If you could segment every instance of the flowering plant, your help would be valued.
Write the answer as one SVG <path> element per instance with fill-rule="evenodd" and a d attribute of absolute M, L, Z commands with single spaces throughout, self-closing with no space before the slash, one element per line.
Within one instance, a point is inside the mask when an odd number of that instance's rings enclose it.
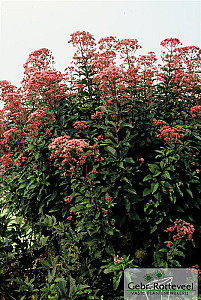
<path fill-rule="evenodd" d="M 200 73 L 201 49 L 195 46 L 183 47 L 178 38 L 167 38 L 162 41 L 162 64 L 158 64 L 156 55 L 152 52 L 142 55 L 137 54 L 140 45 L 136 39 L 120 39 L 112 36 L 100 39 L 97 43 L 95 39 L 89 32 L 79 31 L 72 34 L 69 42 L 75 49 L 72 65 L 62 73 L 55 70 L 53 54 L 47 49 L 43 48 L 31 53 L 24 65 L 24 77 L 19 89 L 5 80 L 0 82 L 0 100 L 4 102 L 4 106 L 0 113 L 1 189 L 3 200 L 2 209 L 26 221 L 25 226 L 30 243 L 18 237 L 12 241 L 16 243 L 16 257 L 5 255 L 6 237 L 0 253 L 2 258 L 1 269 L 2 282 L 9 282 L 7 286 L 1 284 L 0 293 L 5 298 L 9 292 L 11 298 L 26 297 L 64 299 L 121 299 L 121 278 L 125 267 L 178 266 L 201 265 L 200 256 L 201 222 L 200 218 L 201 198 L 200 167 L 201 135 L 201 78 Z M 173 239 L 167 240 L 167 233 L 173 234 Z M 176 219 L 173 226 L 163 231 Z M 19 260 L 22 269 L 16 268 Z M 192 238 L 193 233 L 193 243 L 186 242 Z M 5 232 L 2 228 L 2 237 Z"/>

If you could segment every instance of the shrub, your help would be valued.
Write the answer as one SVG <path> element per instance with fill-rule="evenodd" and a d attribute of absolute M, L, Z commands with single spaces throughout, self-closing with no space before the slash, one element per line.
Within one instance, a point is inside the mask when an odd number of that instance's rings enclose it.
<path fill-rule="evenodd" d="M 134 267 L 188 267 L 201 264 L 199 256 L 201 233 L 200 215 L 201 197 L 200 171 L 201 131 L 201 88 L 200 67 L 201 49 L 195 46 L 183 47 L 178 39 L 170 38 L 162 41 L 162 65 L 157 64 L 157 59 L 154 53 L 150 52 L 146 55 L 137 56 L 136 51 L 141 47 L 135 39 L 126 39 L 120 40 L 114 37 L 103 38 L 97 43 L 89 32 L 74 32 L 69 42 L 77 49 L 73 58 L 74 63 L 62 73 L 55 70 L 53 56 L 49 50 L 41 49 L 31 53 L 24 66 L 25 70 L 21 87 L 17 88 L 6 81 L 0 81 L 1 99 L 4 103 L 0 120 L 1 131 L 2 199 L 2 236 L 0 252 L 1 258 L 1 287 L 1 296 L 8 299 L 122 299 L 122 276 L 125 268 Z M 192 243 L 179 235 L 179 240 L 169 240 L 165 230 L 177 219 L 183 220 L 182 226 L 195 229 Z"/>

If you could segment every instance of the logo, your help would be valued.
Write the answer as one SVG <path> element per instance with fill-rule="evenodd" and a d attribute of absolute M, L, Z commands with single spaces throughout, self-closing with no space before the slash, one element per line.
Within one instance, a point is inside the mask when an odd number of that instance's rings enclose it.
<path fill-rule="evenodd" d="M 140 300 L 174 300 L 178 299 L 187 300 L 198 300 L 198 273 L 196 269 L 153 269 L 149 269 L 137 268 L 135 269 L 126 269 L 124 272 L 124 300 L 129 300 L 133 299 Z"/>

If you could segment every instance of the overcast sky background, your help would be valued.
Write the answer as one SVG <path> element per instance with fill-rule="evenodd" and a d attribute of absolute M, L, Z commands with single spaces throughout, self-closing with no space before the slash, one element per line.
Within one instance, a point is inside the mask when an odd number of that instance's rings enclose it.
<path fill-rule="evenodd" d="M 50 49 L 53 53 L 56 63 L 56 68 L 62 72 L 70 63 L 73 53 L 73 49 L 72 45 L 67 43 L 70 38 L 70 34 L 78 30 L 91 32 L 97 40 L 103 37 L 114 35 L 120 38 L 137 38 L 142 47 L 142 53 L 146 53 L 149 51 L 155 51 L 157 55 L 160 55 L 160 42 L 167 37 L 178 37 L 184 45 L 195 45 L 201 47 L 201 1 L 94 1 L 5 1 L 0 0 L 0 80 L 6 79 L 15 85 L 19 86 L 23 75 L 23 65 L 31 52 L 44 47 Z"/>

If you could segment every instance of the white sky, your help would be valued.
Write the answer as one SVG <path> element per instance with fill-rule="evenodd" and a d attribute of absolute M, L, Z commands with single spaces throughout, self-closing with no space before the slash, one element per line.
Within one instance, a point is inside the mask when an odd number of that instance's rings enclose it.
<path fill-rule="evenodd" d="M 91 32 L 97 40 L 103 37 L 114 35 L 120 38 L 137 38 L 139 42 L 143 47 L 141 52 L 155 51 L 159 56 L 160 52 L 160 42 L 167 37 L 178 37 L 184 45 L 195 45 L 201 47 L 201 1 L 90 1 L 4 1 L 0 0 L 0 64 L 0 80 L 7 80 L 18 87 L 23 75 L 23 65 L 31 52 L 44 47 L 51 50 L 55 59 L 57 69 L 63 71 L 70 63 L 74 51 L 72 45 L 67 43 L 70 38 L 70 34 L 78 30 Z"/>

